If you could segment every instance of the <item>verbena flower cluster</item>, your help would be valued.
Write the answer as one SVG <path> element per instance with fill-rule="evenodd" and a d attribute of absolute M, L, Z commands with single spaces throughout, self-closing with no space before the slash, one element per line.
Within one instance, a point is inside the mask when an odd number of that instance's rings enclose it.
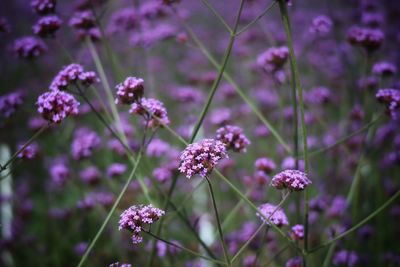
<path fill-rule="evenodd" d="M 119 230 L 125 229 L 132 233 L 132 240 L 133 244 L 137 244 L 143 242 L 143 237 L 139 234 L 143 231 L 144 227 L 149 226 L 160 219 L 165 213 L 163 210 L 154 207 L 150 204 L 151 205 L 136 205 L 132 206 L 126 210 L 120 215 L 119 226 Z"/>
<path fill-rule="evenodd" d="M 303 172 L 298 170 L 284 170 L 273 177 L 271 181 L 271 186 L 272 186 L 278 189 L 288 189 L 292 191 L 299 191 L 304 190 L 307 186 L 311 184 L 311 182 L 308 178 L 306 174 L 306 173 Z"/>
<path fill-rule="evenodd" d="M 283 210 L 281 208 L 269 203 L 266 203 L 259 206 L 258 211 L 256 214 L 263 222 L 269 225 L 270 225 L 270 222 L 277 226 L 277 227 L 281 227 L 286 225 L 290 225 L 287 217 Z"/>
<path fill-rule="evenodd" d="M 127 77 L 124 82 L 119 84 L 116 86 L 117 92 L 117 98 L 115 99 L 115 103 L 118 104 L 132 104 L 136 101 L 137 101 L 143 96 L 144 92 L 144 83 L 143 79 L 134 77 Z"/>
<path fill-rule="evenodd" d="M 395 119 L 399 117 L 400 101 L 400 90 L 394 89 L 381 89 L 376 93 L 376 97 L 378 101 L 384 104 L 385 104 L 387 111 L 390 115 L 391 117 Z"/>
<path fill-rule="evenodd" d="M 79 104 L 73 96 L 67 93 L 60 91 L 51 91 L 40 95 L 37 101 L 38 111 L 42 116 L 46 120 L 53 123 L 60 123 L 62 120 L 71 115 L 78 115 L 78 110 Z"/>
<path fill-rule="evenodd" d="M 250 142 L 244 134 L 243 130 L 240 127 L 232 125 L 226 125 L 226 126 L 219 128 L 216 133 L 216 140 L 223 142 L 228 150 L 233 150 L 234 152 L 238 152 L 242 153 L 246 152 L 247 148 L 250 144 Z"/>
<path fill-rule="evenodd" d="M 137 102 L 133 103 L 129 112 L 135 114 L 143 116 L 145 120 L 146 127 L 152 128 L 163 127 L 163 125 L 169 125 L 170 121 L 167 114 L 167 111 L 162 102 L 156 99 L 152 98 L 142 98 Z"/>
<path fill-rule="evenodd" d="M 14 53 L 20 58 L 32 59 L 36 58 L 40 56 L 45 52 L 47 51 L 47 47 L 44 42 L 39 39 L 35 37 L 30 36 L 26 36 L 16 40 L 14 43 L 13 48 Z"/>
<path fill-rule="evenodd" d="M 84 86 L 88 86 L 93 84 L 99 81 L 99 80 L 95 72 L 91 71 L 84 71 L 83 66 L 74 63 L 63 67 L 59 73 L 54 78 L 50 85 L 50 90 L 67 90 L 68 86 L 75 85 L 79 85 L 78 82 Z"/>
<path fill-rule="evenodd" d="M 189 179 L 195 175 L 200 175 L 201 177 L 205 177 L 210 174 L 219 161 L 223 159 L 228 157 L 226 150 L 226 146 L 220 141 L 212 139 L 204 139 L 200 141 L 192 144 L 189 144 L 181 154 L 180 157 L 181 163 L 179 167 L 179 171 L 185 174 Z"/>

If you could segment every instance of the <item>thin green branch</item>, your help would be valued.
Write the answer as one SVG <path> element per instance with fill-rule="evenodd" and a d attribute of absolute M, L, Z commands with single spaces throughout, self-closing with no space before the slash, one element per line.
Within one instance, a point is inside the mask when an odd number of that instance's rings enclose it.
<path fill-rule="evenodd" d="M 244 32 L 249 28 L 259 21 L 260 19 L 274 7 L 277 2 L 277 0 L 274 0 L 272 3 L 267 6 L 265 10 L 262 11 L 260 15 L 259 15 L 253 20 L 246 25 L 236 33 L 236 36 L 238 36 Z"/>
<path fill-rule="evenodd" d="M 228 31 L 231 35 L 233 31 L 232 30 L 228 24 L 226 22 L 219 12 L 217 12 L 214 8 L 208 1 L 209 0 L 202 0 L 202 1 L 207 7 L 218 19 Z"/>

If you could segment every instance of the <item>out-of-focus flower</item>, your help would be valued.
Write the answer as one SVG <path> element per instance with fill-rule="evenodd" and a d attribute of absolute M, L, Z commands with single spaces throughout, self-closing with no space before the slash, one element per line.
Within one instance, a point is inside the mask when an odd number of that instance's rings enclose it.
<path fill-rule="evenodd" d="M 382 103 L 385 104 L 387 111 L 390 116 L 395 119 L 399 117 L 400 101 L 400 90 L 394 89 L 379 89 L 379 90 L 376 95 L 377 100 Z"/>
<path fill-rule="evenodd" d="M 299 224 L 296 225 L 291 228 L 291 235 L 294 240 L 303 240 L 304 238 L 304 226 Z"/>
<path fill-rule="evenodd" d="M 166 154 L 169 149 L 170 149 L 170 145 L 166 142 L 160 139 L 153 139 L 148 145 L 147 147 L 146 154 L 151 157 L 160 157 Z"/>
<path fill-rule="evenodd" d="M 311 184 L 311 182 L 308 178 L 306 174 L 306 173 L 303 172 L 298 170 L 285 170 L 277 174 L 272 178 L 271 185 L 272 186 L 278 189 L 286 189 L 286 188 L 292 191 L 300 191 L 304 190 L 307 186 Z"/>
<path fill-rule="evenodd" d="M 34 0 L 30 2 L 33 9 L 37 14 L 41 15 L 45 15 L 50 13 L 54 13 L 56 5 L 56 0 Z"/>
<path fill-rule="evenodd" d="M 304 97 L 304 101 L 308 103 L 309 104 L 317 104 L 315 105 L 325 104 L 331 101 L 332 99 L 332 95 L 330 89 L 329 89 L 325 87 L 315 87 L 305 93 Z"/>
<path fill-rule="evenodd" d="M 74 251 L 76 255 L 81 256 L 83 255 L 86 250 L 88 246 L 88 243 L 86 242 L 80 242 L 74 246 Z"/>
<path fill-rule="evenodd" d="M 116 262 L 111 264 L 110 263 L 109 267 L 132 267 L 132 266 L 131 264 L 123 263 Z"/>
<path fill-rule="evenodd" d="M 281 164 L 281 168 L 284 169 L 295 169 L 296 165 L 296 159 L 292 157 L 289 156 L 289 157 L 284 158 Z M 298 160 L 298 169 L 302 171 L 304 170 L 304 161 L 302 160 Z"/>
<path fill-rule="evenodd" d="M 143 2 L 143 3 L 140 7 L 139 12 L 141 16 L 147 19 L 154 19 L 163 17 L 167 15 L 168 13 L 168 7 L 164 6 L 162 2 L 158 0 L 148 0 L 150 1 Z"/>
<path fill-rule="evenodd" d="M 262 171 L 269 174 L 275 170 L 276 169 L 276 165 L 274 161 L 272 159 L 265 157 L 261 157 L 263 158 L 259 158 L 255 161 L 254 165 L 257 170 Z"/>
<path fill-rule="evenodd" d="M 187 178 L 190 178 L 198 173 L 201 177 L 205 177 L 211 173 L 213 169 L 218 163 L 222 159 L 228 157 L 226 153 L 226 148 L 224 144 L 220 141 L 212 139 L 204 139 L 196 143 L 189 144 L 180 156 L 181 163 L 179 169 L 180 173 L 185 173 Z"/>
<path fill-rule="evenodd" d="M 228 108 L 220 108 L 213 110 L 210 114 L 210 122 L 214 125 L 222 126 L 223 125 L 227 123 L 231 120 L 232 114 L 231 110 Z"/>
<path fill-rule="evenodd" d="M 87 128 L 80 128 L 75 131 L 74 135 L 74 139 L 72 143 L 71 148 L 72 157 L 76 160 L 89 157 L 92 155 L 93 151 L 99 147 L 101 143 L 101 140 L 97 133 Z"/>
<path fill-rule="evenodd" d="M 134 8 L 123 8 L 119 10 L 118 10 L 111 15 L 110 23 L 109 23 L 108 27 L 108 31 L 113 34 L 118 33 L 124 33 L 130 30 L 136 29 L 140 24 L 140 19 L 138 11 Z"/>
<path fill-rule="evenodd" d="M 143 229 L 142 227 L 145 225 L 150 225 L 159 220 L 165 213 L 163 210 L 154 207 L 150 204 L 151 205 L 136 205 L 132 206 L 126 210 L 120 215 L 119 226 L 119 230 L 125 229 L 130 231 L 132 234 L 132 240 L 133 244 L 141 243 L 143 239 L 140 235 Z"/>
<path fill-rule="evenodd" d="M 333 200 L 331 205 L 328 209 L 327 212 L 328 216 L 333 217 L 339 217 L 343 215 L 347 207 L 347 200 L 342 196 L 336 196 Z"/>
<path fill-rule="evenodd" d="M 141 46 L 145 48 L 148 48 L 152 46 L 161 41 L 167 40 L 175 37 L 177 31 L 175 27 L 175 26 L 168 24 L 163 23 L 153 27 L 147 27 L 140 32 L 142 33 L 136 33 L 132 35 L 130 42 L 133 45 L 137 46 Z"/>
<path fill-rule="evenodd" d="M 272 204 L 266 203 L 259 206 L 258 210 L 260 211 L 255 214 L 263 221 L 263 222 L 269 225 L 271 224 L 264 218 L 270 219 L 269 220 L 269 221 L 279 227 L 281 227 L 285 225 L 289 225 L 288 219 L 287 218 L 283 210 L 280 208 Z"/>
<path fill-rule="evenodd" d="M 141 98 L 140 101 L 133 103 L 129 112 L 131 113 L 140 115 L 144 117 L 146 124 L 148 128 L 152 128 L 163 127 L 163 125 L 168 125 L 170 122 L 167 113 L 167 111 L 162 102 L 156 99 L 150 98 Z"/>
<path fill-rule="evenodd" d="M 249 144 L 250 146 L 250 142 L 244 134 L 242 129 L 240 127 L 232 125 L 226 125 L 226 126 L 219 128 L 216 133 L 216 140 L 223 142 L 228 150 L 233 150 L 234 152 L 238 152 L 243 153 L 247 151 L 247 148 Z"/>
<path fill-rule="evenodd" d="M 312 22 L 312 24 L 309 30 L 310 30 L 311 33 L 321 35 L 325 35 L 329 33 L 330 32 L 333 25 L 332 20 L 328 17 L 324 15 L 320 15 L 320 16 L 315 17 Z"/>
<path fill-rule="evenodd" d="M 300 267 L 302 266 L 302 262 L 301 258 L 298 257 L 290 259 L 286 262 L 285 267 Z"/>
<path fill-rule="evenodd" d="M 120 163 L 112 163 L 107 169 L 107 175 L 110 177 L 115 177 L 120 176 L 126 172 L 127 168 L 128 167 L 124 164 Z"/>
<path fill-rule="evenodd" d="M 73 96 L 67 93 L 60 91 L 51 91 L 40 95 L 37 101 L 38 111 L 44 119 L 54 123 L 59 123 L 69 115 L 74 115 L 78 114 L 78 110 L 79 102 L 77 102 Z"/>
<path fill-rule="evenodd" d="M 347 34 L 347 40 L 353 45 L 364 47 L 368 52 L 372 52 L 377 49 L 380 48 L 384 40 L 384 34 L 381 30 L 377 29 L 362 28 L 360 27 L 354 26 L 349 29 L 349 30 Z"/>
<path fill-rule="evenodd" d="M 58 186 L 63 186 L 66 182 L 67 179 L 70 175 L 70 171 L 66 164 L 59 162 L 61 163 L 56 163 L 51 166 L 50 169 L 50 173 L 52 180 L 53 183 Z"/>
<path fill-rule="evenodd" d="M 78 37 L 82 39 L 86 37 L 88 37 L 92 39 L 93 40 L 97 40 L 101 39 L 101 33 L 99 29 L 96 25 L 96 19 L 92 11 L 88 10 L 83 10 L 85 11 L 75 12 L 72 18 L 70 19 L 69 24 L 71 26 L 76 30 Z"/>
<path fill-rule="evenodd" d="M 86 87 L 99 81 L 99 80 L 95 72 L 91 71 L 84 71 L 84 68 L 79 64 L 74 63 L 63 67 L 55 77 L 50 85 L 50 90 L 66 90 L 68 86 L 75 84 L 79 82 Z"/>
<path fill-rule="evenodd" d="M 27 147 L 18 154 L 18 158 L 27 159 L 32 159 L 36 158 L 39 153 L 39 146 L 36 142 L 29 144 Z M 18 149 L 21 149 L 23 146 L 23 144 L 19 144 L 21 145 L 18 145 Z"/>
<path fill-rule="evenodd" d="M 5 117 L 7 118 L 9 117 L 16 111 L 18 107 L 22 105 L 24 97 L 24 94 L 20 91 L 15 91 L 5 95 L 1 96 L 0 99 L 0 114 Z"/>
<path fill-rule="evenodd" d="M 36 58 L 40 56 L 45 52 L 47 51 L 47 46 L 39 39 L 35 37 L 31 36 L 26 36 L 28 37 L 23 37 L 16 40 L 15 41 L 13 45 L 13 50 L 17 57 L 21 58 L 32 59 Z"/>
<path fill-rule="evenodd" d="M 274 47 L 270 48 L 258 56 L 257 61 L 257 65 L 266 71 L 266 72 L 271 73 L 275 72 L 283 67 L 283 66 L 287 60 L 289 55 L 289 51 L 287 47 L 285 46 L 281 46 L 283 47 Z"/>
<path fill-rule="evenodd" d="M 41 17 L 33 27 L 33 32 L 37 35 L 41 37 L 43 37 L 54 36 L 55 32 L 59 29 L 62 23 L 62 21 L 58 16 L 54 15 L 50 15 L 50 16 Z"/>
<path fill-rule="evenodd" d="M 7 19 L 3 17 L 0 17 L 0 32 L 5 33 L 9 33 L 11 30 L 10 24 L 9 24 Z"/>
<path fill-rule="evenodd" d="M 392 64 L 393 63 L 382 61 L 384 62 L 378 62 L 373 65 L 372 72 L 376 75 L 385 76 L 383 77 L 394 75 L 397 71 L 396 65 Z"/>
<path fill-rule="evenodd" d="M 132 104 L 136 101 L 137 101 L 143 96 L 144 90 L 144 80 L 140 78 L 133 77 L 129 77 L 124 80 L 126 81 L 121 83 L 116 86 L 117 92 L 117 96 L 115 100 L 116 105 L 117 104 Z"/>
<path fill-rule="evenodd" d="M 99 181 L 101 177 L 101 173 L 99 169 L 95 166 L 90 166 L 80 171 L 79 175 L 81 179 L 84 183 L 90 184 L 94 184 L 98 182 Z"/>
<path fill-rule="evenodd" d="M 358 261 L 358 255 L 353 251 L 341 250 L 337 252 L 336 252 L 333 258 L 333 264 L 337 266 L 343 266 L 352 267 L 356 265 Z"/>

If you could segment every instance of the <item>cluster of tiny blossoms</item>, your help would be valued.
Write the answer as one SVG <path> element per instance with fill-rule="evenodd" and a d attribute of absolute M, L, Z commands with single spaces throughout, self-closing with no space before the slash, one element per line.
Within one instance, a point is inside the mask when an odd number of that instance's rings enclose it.
<path fill-rule="evenodd" d="M 308 178 L 306 174 L 304 172 L 297 170 L 285 170 L 273 176 L 271 183 L 272 186 L 278 189 L 282 189 L 286 188 L 292 191 L 300 191 L 305 189 L 311 182 Z"/>
<path fill-rule="evenodd" d="M 381 89 L 377 92 L 376 97 L 378 101 L 385 104 L 387 109 L 387 111 L 392 118 L 396 118 L 399 117 L 398 112 L 400 108 L 400 90 L 394 89 Z"/>
<path fill-rule="evenodd" d="M 240 127 L 231 125 L 226 125 L 226 126 L 219 128 L 216 133 L 216 139 L 219 140 L 225 144 L 227 149 L 229 150 L 230 149 L 236 152 L 240 152 L 242 153 L 246 152 L 247 148 L 247 147 L 250 143 L 250 142 L 244 134 L 242 129 Z"/>
<path fill-rule="evenodd" d="M 42 117 L 50 122 L 56 123 L 60 123 L 63 119 L 70 115 L 74 115 L 78 114 L 78 108 L 79 104 L 73 96 L 67 93 L 60 91 L 49 91 L 39 96 L 37 101 L 38 111 L 42 116 Z"/>
<path fill-rule="evenodd" d="M 258 207 L 259 212 L 255 214 L 263 221 L 263 222 L 269 225 L 270 225 L 270 222 L 279 227 L 286 225 L 289 225 L 289 223 L 286 215 L 282 209 L 274 205 L 269 203 L 265 203 Z"/>
<path fill-rule="evenodd" d="M 165 213 L 163 210 L 154 207 L 150 204 L 151 205 L 136 205 L 132 206 L 126 210 L 120 215 L 119 226 L 119 230 L 126 229 L 132 232 L 132 242 L 135 244 L 141 243 L 143 239 L 140 235 L 143 229 L 143 225 L 150 225 L 159 220 Z"/>
<path fill-rule="evenodd" d="M 129 77 L 125 79 L 125 81 L 121 83 L 116 86 L 117 92 L 117 98 L 115 99 L 115 103 L 118 104 L 132 104 L 143 96 L 144 90 L 144 83 L 143 79 L 134 77 Z"/>
<path fill-rule="evenodd" d="M 198 173 L 201 177 L 205 177 L 211 173 L 213 169 L 221 159 L 229 157 L 226 152 L 226 147 L 221 141 L 212 139 L 205 139 L 195 143 L 191 144 L 187 146 L 185 150 L 181 153 L 180 157 L 181 163 L 179 169 L 180 173 L 185 173 L 187 178 L 190 178 Z"/>
<path fill-rule="evenodd" d="M 79 64 L 69 64 L 71 65 L 64 66 L 60 72 L 56 76 L 51 83 L 50 88 L 52 90 L 66 90 L 68 86 L 81 82 L 82 85 L 87 86 L 99 81 L 99 80 L 95 72 L 91 71 L 84 71 L 84 67 Z"/>

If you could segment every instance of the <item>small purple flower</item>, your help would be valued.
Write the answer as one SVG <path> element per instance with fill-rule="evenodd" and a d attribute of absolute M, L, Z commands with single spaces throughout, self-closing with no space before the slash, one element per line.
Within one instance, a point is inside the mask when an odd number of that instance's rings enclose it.
<path fill-rule="evenodd" d="M 169 149 L 170 149 L 170 145 L 166 142 L 160 139 L 154 139 L 148 144 L 147 148 L 146 153 L 149 157 L 160 157 L 166 154 Z"/>
<path fill-rule="evenodd" d="M 287 60 L 289 55 L 289 50 L 287 47 L 283 46 L 281 47 L 274 47 L 270 48 L 258 56 L 257 61 L 257 65 L 263 69 L 268 73 L 273 73 L 281 69 Z"/>
<path fill-rule="evenodd" d="M 157 180 L 158 181 L 162 183 L 172 178 L 173 172 L 170 168 L 163 166 L 161 167 L 155 168 L 152 173 L 152 174 Z"/>
<path fill-rule="evenodd" d="M 61 186 L 65 184 L 67 179 L 70 175 L 70 172 L 68 167 L 63 163 L 56 163 L 50 167 L 50 173 L 52 180 L 53 183 L 59 186 Z"/>
<path fill-rule="evenodd" d="M 311 184 L 311 181 L 308 179 L 307 174 L 301 171 L 297 170 L 285 170 L 277 174 L 272 178 L 271 185 L 277 189 L 284 189 L 286 188 L 292 191 L 300 191 L 304 190 L 307 186 Z"/>
<path fill-rule="evenodd" d="M 289 157 L 284 158 L 281 164 L 281 168 L 284 169 L 295 169 L 296 165 L 296 161 L 295 158 L 289 156 Z M 302 171 L 304 170 L 304 161 L 302 160 L 298 160 L 298 169 Z"/>
<path fill-rule="evenodd" d="M 132 104 L 136 101 L 137 101 L 143 96 L 144 90 L 144 80 L 140 78 L 133 77 L 129 77 L 124 80 L 126 81 L 121 83 L 116 86 L 117 92 L 117 96 L 115 100 L 116 105 L 117 104 Z"/>
<path fill-rule="evenodd" d="M 125 33 L 127 31 L 132 30 L 139 27 L 140 25 L 140 18 L 138 13 L 136 9 L 134 8 L 121 8 L 121 9 L 114 12 L 111 16 L 110 22 L 107 28 L 109 32 L 113 34 L 121 32 L 121 33 Z"/>
<path fill-rule="evenodd" d="M 79 175 L 81 179 L 84 183 L 90 184 L 94 184 L 98 182 L 99 181 L 101 177 L 101 173 L 99 169 L 95 166 L 90 166 L 80 171 Z"/>
<path fill-rule="evenodd" d="M 77 102 L 73 96 L 67 93 L 60 91 L 51 91 L 40 95 L 37 101 L 38 111 L 44 119 L 54 123 L 59 123 L 69 115 L 74 115 L 78 114 L 78 110 L 79 102 Z"/>
<path fill-rule="evenodd" d="M 198 173 L 201 177 L 205 177 L 211 173 L 213 169 L 218 163 L 222 159 L 228 157 L 226 153 L 226 148 L 224 144 L 220 141 L 212 139 L 204 139 L 196 143 L 189 144 L 180 156 L 181 163 L 179 169 L 180 173 L 185 173 L 187 178 L 191 178 Z"/>
<path fill-rule="evenodd" d="M 347 207 L 347 199 L 342 196 L 336 196 L 333 200 L 331 206 L 328 208 L 327 213 L 329 217 L 339 217 L 343 215 Z"/>
<path fill-rule="evenodd" d="M 379 90 L 376 95 L 377 100 L 382 103 L 386 105 L 387 112 L 391 117 L 395 119 L 399 116 L 400 102 L 400 90 L 394 89 L 379 89 Z"/>
<path fill-rule="evenodd" d="M 258 158 L 255 162 L 254 167 L 255 165 L 256 170 L 264 172 L 268 174 L 272 173 L 276 168 L 276 166 L 275 162 L 271 159 L 266 157 L 261 157 L 263 158 Z"/>
<path fill-rule="evenodd" d="M 15 41 L 12 49 L 16 55 L 20 58 L 33 59 L 40 56 L 41 55 L 46 51 L 47 51 L 47 47 L 43 42 L 43 41 L 35 37 L 31 36 L 26 36 L 28 37 L 23 37 L 16 40 Z"/>
<path fill-rule="evenodd" d="M 269 225 L 271 224 L 264 218 L 270 219 L 268 220 L 277 226 L 281 227 L 285 225 L 289 225 L 289 223 L 287 218 L 283 210 L 272 204 L 266 203 L 264 204 L 263 204 L 258 208 L 259 212 L 255 214 L 263 221 L 263 222 Z"/>
<path fill-rule="evenodd" d="M 161 101 L 151 98 L 141 98 L 140 101 L 133 103 L 129 112 L 131 113 L 140 115 L 144 117 L 148 128 L 152 128 L 163 127 L 163 125 L 168 125 L 170 122 L 167 113 L 166 109 Z"/>
<path fill-rule="evenodd" d="M 349 29 L 349 30 L 347 34 L 347 40 L 348 40 L 350 44 L 357 46 L 361 46 L 365 48 L 368 52 L 371 52 L 380 48 L 384 40 L 384 34 L 381 30 L 377 29 L 363 28 L 355 26 L 354 26 Z"/>
<path fill-rule="evenodd" d="M 133 244 L 141 243 L 143 239 L 140 235 L 143 229 L 142 227 L 145 225 L 150 225 L 159 220 L 165 213 L 163 210 L 154 207 L 150 204 L 151 205 L 136 205 L 132 206 L 126 210 L 120 215 L 119 226 L 119 230 L 125 229 L 130 231 L 132 234 L 132 240 Z"/>
<path fill-rule="evenodd" d="M 286 262 L 285 267 L 300 267 L 302 266 L 302 262 L 301 258 L 298 257 L 290 259 Z"/>
<path fill-rule="evenodd" d="M 304 238 L 304 226 L 299 224 L 296 225 L 291 228 L 291 235 L 294 240 L 303 240 Z"/>
<path fill-rule="evenodd" d="M 18 158 L 27 159 L 32 159 L 36 158 L 39 153 L 39 145 L 36 143 L 31 143 L 23 150 L 18 154 Z M 20 144 L 18 147 L 18 149 L 22 148 L 23 144 Z"/>
<path fill-rule="evenodd" d="M 68 86 L 79 82 L 86 87 L 99 81 L 99 80 L 95 72 L 89 71 L 85 72 L 83 67 L 78 64 L 69 64 L 71 65 L 64 66 L 55 77 L 52 82 L 50 86 L 50 90 L 66 90 Z"/>
<path fill-rule="evenodd" d="M 88 246 L 88 243 L 86 242 L 80 242 L 74 246 L 74 253 L 78 256 L 82 256 L 86 250 Z"/>
<path fill-rule="evenodd" d="M 214 125 L 222 126 L 223 125 L 227 123 L 231 120 L 232 114 L 231 110 L 228 108 L 220 108 L 213 110 L 210 114 L 210 122 Z"/>
<path fill-rule="evenodd" d="M 112 163 L 107 169 L 107 175 L 110 177 L 115 177 L 120 176 L 126 172 L 127 168 L 128 167 L 124 164 L 120 163 Z"/>
<path fill-rule="evenodd" d="M 9 33 L 11 30 L 11 28 L 9 23 L 7 19 L 3 17 L 0 17 L 0 33 Z"/>
<path fill-rule="evenodd" d="M 372 70 L 373 74 L 386 77 L 394 75 L 397 71 L 396 65 L 395 65 L 392 63 L 382 61 L 384 62 L 378 62 L 374 64 Z"/>
<path fill-rule="evenodd" d="M 250 142 L 244 134 L 242 129 L 240 127 L 231 125 L 226 125 L 226 126 L 219 128 L 216 133 L 216 140 L 218 140 L 222 142 L 226 145 L 226 149 L 229 150 L 233 150 L 234 152 L 238 152 L 242 153 L 246 152 L 248 144 L 250 146 Z"/>
<path fill-rule="evenodd" d="M 318 105 L 325 104 L 331 101 L 332 99 L 332 94 L 330 90 L 330 89 L 320 86 L 322 87 L 315 87 L 305 93 L 304 98 L 305 102 L 309 103 L 310 104 L 314 104 Z"/>
<path fill-rule="evenodd" d="M 71 148 L 72 157 L 76 160 L 89 157 L 92 155 L 93 151 L 99 147 L 101 143 L 101 140 L 97 133 L 87 128 L 80 128 L 76 130 L 74 135 L 74 139 L 72 143 Z"/>
<path fill-rule="evenodd" d="M 309 31 L 314 34 L 323 35 L 321 36 L 328 34 L 331 30 L 333 25 L 332 20 L 328 17 L 324 15 L 320 15 L 320 16 L 315 17 L 312 22 L 312 25 L 309 30 L 311 30 Z"/>
<path fill-rule="evenodd" d="M 1 96 L 0 99 L 0 114 L 5 117 L 7 118 L 9 117 L 16 111 L 18 107 L 22 105 L 24 97 L 24 94 L 20 91 L 15 91 L 5 95 Z"/>
<path fill-rule="evenodd" d="M 132 267 L 132 266 L 131 264 L 123 263 L 116 262 L 111 264 L 110 263 L 109 267 Z"/>
<path fill-rule="evenodd" d="M 43 37 L 54 36 L 55 32 L 59 29 L 62 23 L 62 21 L 58 16 L 54 15 L 50 15 L 50 16 L 41 17 L 33 27 L 33 32 L 37 35 L 41 37 Z"/>
<path fill-rule="evenodd" d="M 358 261 L 358 255 L 353 251 L 341 250 L 337 252 L 336 252 L 333 258 L 333 264 L 337 266 L 340 265 L 349 266 L 347 267 L 352 267 L 356 265 Z"/>
<path fill-rule="evenodd" d="M 41 15 L 45 15 L 51 13 L 53 13 L 55 10 L 56 4 L 56 0 L 34 0 L 30 2 L 33 9 L 37 14 Z"/>
<path fill-rule="evenodd" d="M 88 29 L 92 28 L 96 26 L 96 19 L 92 11 L 88 10 L 83 10 L 85 11 L 75 12 L 69 22 L 69 25 L 77 29 Z"/>

